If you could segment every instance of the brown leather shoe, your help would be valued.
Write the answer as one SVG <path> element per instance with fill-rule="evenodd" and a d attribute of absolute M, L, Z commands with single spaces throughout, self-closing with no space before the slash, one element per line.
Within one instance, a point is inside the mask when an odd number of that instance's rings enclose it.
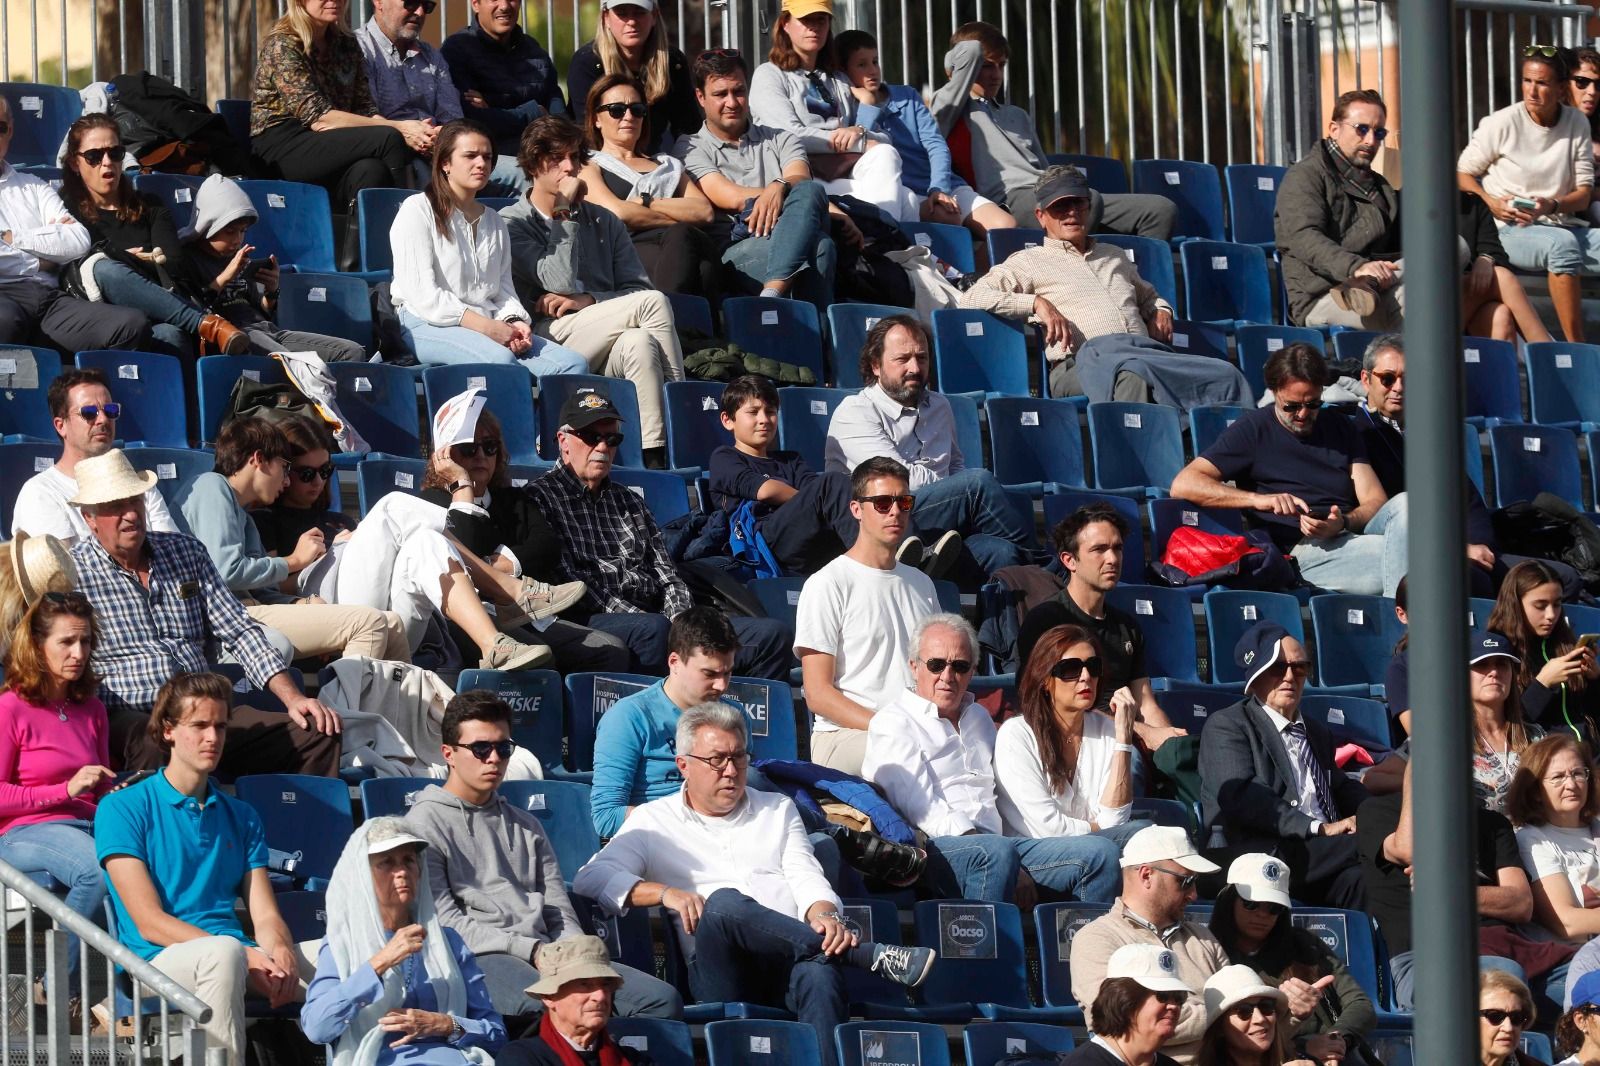
<path fill-rule="evenodd" d="M 249 337 L 220 315 L 210 313 L 200 322 L 199 335 L 203 347 L 222 354 L 233 355 L 245 354 L 249 347 Z"/>

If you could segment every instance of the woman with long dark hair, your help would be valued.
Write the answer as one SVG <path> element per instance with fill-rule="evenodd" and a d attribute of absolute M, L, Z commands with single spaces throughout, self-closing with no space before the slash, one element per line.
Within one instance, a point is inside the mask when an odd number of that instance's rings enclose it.
<path fill-rule="evenodd" d="M 279 423 L 290 449 L 287 487 L 271 505 L 249 512 L 267 552 L 286 557 L 294 551 L 300 537 L 310 528 L 320 529 L 328 546 L 343 541 L 358 523 L 340 511 L 332 509 L 330 485 L 336 475 L 332 460 L 335 443 L 327 430 L 309 417 L 298 417 Z"/>
<path fill-rule="evenodd" d="M 603 0 L 595 37 L 572 54 L 568 72 L 568 97 L 580 125 L 594 113 L 589 101 L 594 83 L 603 76 L 618 75 L 634 79 L 644 88 L 643 100 L 648 109 L 648 126 L 638 147 L 647 154 L 670 150 L 678 137 L 691 135 L 700 129 L 703 119 L 694 91 L 686 56 L 669 42 L 668 29 L 655 0 Z"/>
<path fill-rule="evenodd" d="M 1600 670 L 1593 647 L 1580 644 L 1562 609 L 1562 587 L 1560 578 L 1549 566 L 1533 559 L 1513 566 L 1503 581 L 1487 627 L 1506 636 L 1521 662 L 1516 676 L 1522 713 L 1528 721 L 1541 723 L 1548 731 L 1565 730 L 1592 746 L 1595 736 L 1595 718 L 1600 709 Z"/>
<path fill-rule="evenodd" d="M 1209 1022 L 1196 1062 L 1198 1066 L 1308 1066 L 1342 1060 L 1295 1054 L 1286 1048 L 1285 1034 L 1277 1019 L 1287 1011 L 1287 996 L 1246 965 L 1229 965 L 1207 979 L 1203 989 Z"/>

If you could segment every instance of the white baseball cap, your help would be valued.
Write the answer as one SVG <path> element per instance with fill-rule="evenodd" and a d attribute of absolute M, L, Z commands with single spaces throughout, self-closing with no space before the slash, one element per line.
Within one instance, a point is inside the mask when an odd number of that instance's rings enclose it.
<path fill-rule="evenodd" d="M 1293 908 L 1289 892 L 1290 870 L 1280 858 L 1264 853 L 1246 853 L 1235 859 L 1228 868 L 1227 881 L 1245 901 L 1273 903 L 1288 909 Z"/>
<path fill-rule="evenodd" d="M 1207 1013 L 1208 1026 L 1235 1005 L 1246 1000 L 1266 997 L 1274 999 L 1281 1011 L 1287 1004 L 1287 995 L 1280 989 L 1266 983 L 1251 967 L 1244 965 L 1229 965 L 1216 972 L 1204 984 L 1203 992 Z"/>
<path fill-rule="evenodd" d="M 1174 861 L 1193 873 L 1212 873 L 1218 871 L 1220 867 L 1199 855 L 1185 830 L 1179 827 L 1158 825 L 1148 827 L 1133 835 L 1125 846 L 1120 862 L 1122 868 L 1136 867 L 1164 860 Z"/>
<path fill-rule="evenodd" d="M 1106 978 L 1127 978 L 1154 992 L 1180 992 L 1193 994 L 1193 990 L 1178 975 L 1177 957 L 1172 950 L 1156 945 L 1144 944 L 1128 944 L 1117 949 L 1108 960 Z"/>

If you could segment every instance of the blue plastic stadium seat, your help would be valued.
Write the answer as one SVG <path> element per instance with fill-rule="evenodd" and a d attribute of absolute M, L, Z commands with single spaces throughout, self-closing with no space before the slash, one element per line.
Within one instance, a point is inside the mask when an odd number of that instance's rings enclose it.
<path fill-rule="evenodd" d="M 411 196 L 420 194 L 411 190 L 386 188 L 369 188 L 358 191 L 356 199 L 361 271 L 366 272 L 392 270 L 393 259 L 389 233 L 401 203 Z"/>
<path fill-rule="evenodd" d="M 963 1035 L 966 1066 L 994 1066 L 1002 1059 L 1019 1054 L 1033 1056 L 1044 1062 L 1049 1057 L 1072 1051 L 1075 1045 L 1071 1030 L 1061 1026 L 1027 1022 L 1003 1021 L 971 1024 L 965 1027 Z"/>
<path fill-rule="evenodd" d="M 175 356 L 135 351 L 100 350 L 77 352 L 76 363 L 79 368 L 95 367 L 103 371 L 110 382 L 113 396 L 123 407 L 117 426 L 118 436 L 129 444 L 136 442 L 152 446 L 186 448 L 190 445 L 187 425 L 184 375 L 181 362 Z"/>
<path fill-rule="evenodd" d="M 991 266 L 996 266 L 1006 261 L 1012 254 L 1025 248 L 1043 245 L 1044 236 L 1041 230 L 1019 227 L 1007 229 L 989 230 L 986 234 L 987 248 Z"/>
<path fill-rule="evenodd" d="M 428 366 L 422 373 L 425 401 L 430 423 L 440 407 L 453 396 L 472 388 L 482 388 L 486 395 L 485 409 L 494 414 L 499 422 L 502 440 L 511 464 L 535 464 L 539 462 L 536 422 L 532 391 L 532 380 L 525 369 L 514 364 L 460 363 L 447 365 Z"/>
<path fill-rule="evenodd" d="M 1292 343 L 1307 343 L 1322 353 L 1325 349 L 1324 336 L 1318 329 L 1267 324 L 1240 325 L 1235 332 L 1239 366 L 1255 395 L 1259 397 L 1265 393 L 1266 387 L 1263 374 L 1264 366 L 1273 353 Z"/>
<path fill-rule="evenodd" d="M 1167 543 L 1174 531 L 1181 527 L 1191 527 L 1206 533 L 1238 536 L 1244 533 L 1243 517 L 1240 511 L 1224 508 L 1204 508 L 1187 501 L 1168 498 L 1148 501 L 1147 510 L 1152 532 L 1152 560 L 1160 560 L 1165 554 Z"/>
<path fill-rule="evenodd" d="M 1146 496 L 1165 495 L 1173 480 L 1185 464 L 1182 435 L 1177 408 L 1152 404 L 1108 402 L 1088 405 L 1088 417 L 1096 487 L 1102 490 L 1142 490 Z"/>
<path fill-rule="evenodd" d="M 1351 742 L 1357 744 L 1377 758 L 1394 747 L 1388 710 L 1383 703 L 1375 699 L 1307 692 L 1301 698 L 1300 711 L 1305 718 L 1325 726 L 1333 736 L 1335 748 Z M 1319 660 L 1323 661 L 1319 648 Z"/>
<path fill-rule="evenodd" d="M 1332 335 L 1332 358 L 1339 360 L 1353 360 L 1358 361 L 1362 359 L 1369 344 L 1380 335 L 1379 331 L 1350 329 L 1344 329 Z"/>
<path fill-rule="evenodd" d="M 891 1063 L 924 1066 L 951 1066 L 948 1042 L 944 1027 L 936 1024 L 900 1021 L 844 1022 L 835 1028 L 834 1037 L 839 1066 L 886 1066 Z"/>
<path fill-rule="evenodd" d="M 1027 397 L 995 397 L 988 402 L 987 409 L 993 473 L 1009 489 L 1038 495 L 1060 489 L 1083 490 L 1085 477 L 1078 405 L 1064 400 L 1052 400 Z"/>
<path fill-rule="evenodd" d="M 1071 165 L 1083 171 L 1091 188 L 1103 195 L 1131 192 L 1127 170 L 1122 160 L 1103 156 L 1082 154 L 1055 153 L 1047 155 L 1047 161 L 1051 164 Z"/>
<path fill-rule="evenodd" d="M 1191 320 L 1222 323 L 1269 323 L 1272 319 L 1271 289 L 1265 255 L 1259 246 L 1215 241 L 1197 240 L 1184 243 L 1180 249 L 1186 295 L 1186 315 Z"/>
<path fill-rule="evenodd" d="M 709 1066 L 809 1066 L 820 1061 L 820 1050 L 816 1031 L 812 1026 L 796 1021 L 757 1019 L 727 1019 L 708 1023 L 704 1031 Z"/>
<path fill-rule="evenodd" d="M 928 248 L 938 260 L 964 274 L 975 272 L 976 266 L 971 234 L 962 226 L 936 223 L 902 222 L 899 227 L 911 237 L 914 243 Z"/>
<path fill-rule="evenodd" d="M 1478 429 L 1469 422 L 1463 422 L 1463 440 L 1464 458 L 1467 475 L 1481 496 L 1485 496 L 1484 461 Z"/>
<path fill-rule="evenodd" d="M 1524 422 L 1519 369 L 1519 359 L 1515 345 L 1511 342 L 1481 337 L 1464 337 L 1462 341 L 1467 421 L 1480 429 L 1495 424 Z"/>
<path fill-rule="evenodd" d="M 747 583 L 746 588 L 758 599 L 767 617 L 783 621 L 792 626 L 796 620 L 798 598 L 806 579 L 803 574 L 756 579 Z"/>
<path fill-rule="evenodd" d="M 623 442 L 617 453 L 615 462 L 619 466 L 643 468 L 643 451 L 639 435 L 639 411 L 636 387 L 631 380 L 591 375 L 546 375 L 541 381 L 536 404 L 540 454 L 548 462 L 559 462 L 559 452 L 556 435 L 560 427 L 560 410 L 566 399 L 580 388 L 594 388 L 609 398 L 622 417 Z"/>
<path fill-rule="evenodd" d="M 31 441 L 0 444 L 0 535 L 9 540 L 16 497 L 23 484 L 37 473 L 52 466 L 61 455 L 62 447 L 59 439 L 50 441 Z"/>
<path fill-rule="evenodd" d="M 665 384 L 668 461 L 671 467 L 680 470 L 707 468 L 712 450 L 720 446 L 733 444 L 732 433 L 723 427 L 720 417 L 720 398 L 725 386 L 722 382 L 702 381 L 674 381 Z"/>
<path fill-rule="evenodd" d="M 1372 918 L 1365 913 L 1357 911 L 1297 906 L 1291 912 L 1291 920 L 1295 926 L 1318 937 L 1338 959 L 1344 962 L 1350 973 L 1370 999 L 1377 1010 L 1379 1028 L 1410 1027 L 1412 1020 L 1411 1014 L 1400 1015 L 1384 1008 L 1386 1001 L 1381 995 L 1376 941 Z"/>
<path fill-rule="evenodd" d="M 1164 159 L 1133 161 L 1133 192 L 1165 196 L 1178 206 L 1178 216 L 1173 232 L 1173 240 L 1196 239 L 1220 241 L 1225 239 L 1221 183 L 1216 167 L 1209 163 Z"/>
<path fill-rule="evenodd" d="M 370 352 L 374 344 L 370 288 L 363 279 L 351 275 L 306 272 L 281 274 L 277 320 L 282 329 L 321 334 L 353 341 Z"/>
<path fill-rule="evenodd" d="M 1379 596 L 1324 594 L 1310 598 L 1310 611 L 1319 664 L 1318 683 L 1324 687 L 1355 685 L 1382 685 L 1394 648 L 1406 630 L 1395 616 L 1393 599 Z"/>
<path fill-rule="evenodd" d="M 508 672 L 495 670 L 470 669 L 461 671 L 456 686 L 457 693 L 484 688 L 508 703 L 512 711 L 511 737 L 519 746 L 531 752 L 550 777 L 562 769 L 565 726 L 564 694 L 560 675 L 555 670 L 521 670 Z"/>
<path fill-rule="evenodd" d="M 18 345 L 0 345 L 0 433 L 9 444 L 25 439 L 55 442 L 57 438 L 47 398 L 48 385 L 61 373 L 61 356 L 53 349 Z"/>
<path fill-rule="evenodd" d="M 1249 164 L 1230 164 L 1224 168 L 1224 178 L 1227 190 L 1231 227 L 1230 240 L 1241 243 L 1271 245 L 1275 243 L 1274 222 L 1276 195 L 1288 168 L 1282 166 Z"/>
<path fill-rule="evenodd" d="M 857 935 L 859 941 L 895 945 L 902 944 L 898 911 L 894 902 L 883 896 L 867 898 L 842 898 L 841 916 L 847 928 Z M 871 972 L 851 967 L 843 971 L 848 1003 L 859 1005 L 872 1003 L 901 1005 L 908 1002 L 907 989 Z"/>
<path fill-rule="evenodd" d="M 1188 414 L 1190 433 L 1190 450 L 1192 458 L 1204 454 L 1224 431 L 1246 413 L 1249 409 L 1228 405 L 1203 405 L 1190 408 Z"/>
<path fill-rule="evenodd" d="M 1514 502 L 1531 500 L 1542 491 L 1554 493 L 1583 511 L 1580 467 L 1575 436 L 1570 430 L 1535 424 L 1493 427 L 1489 431 L 1491 462 L 1494 473 L 1496 507 L 1505 507 Z"/>
<path fill-rule="evenodd" d="M 1224 687 L 1182 684 L 1157 690 L 1154 694 L 1157 703 L 1175 727 L 1186 729 L 1190 734 L 1199 734 L 1210 716 L 1240 701 L 1243 697 L 1242 692 Z"/>
<path fill-rule="evenodd" d="M 648 1055 L 655 1066 L 695 1066 L 694 1051 L 690 1028 L 685 1022 L 641 1016 L 614 1017 L 607 1023 L 606 1032 L 622 1046 L 633 1048 Z"/>
<path fill-rule="evenodd" d="M 414 495 L 419 494 L 427 463 L 420 459 L 384 458 L 363 459 L 357 467 L 359 511 L 363 517 L 379 499 L 391 492 L 399 491 Z"/>
<path fill-rule="evenodd" d="M 235 783 L 236 796 L 251 807 L 260 817 L 269 849 L 296 856 L 295 879 L 329 879 L 354 825 L 347 785 L 338 779 L 291 774 L 258 774 L 239 777 Z"/>
<path fill-rule="evenodd" d="M 1136 584 L 1144 580 L 1147 556 L 1142 530 L 1143 520 L 1138 504 L 1126 496 L 1084 490 L 1080 491 L 1061 491 L 1043 496 L 1043 513 L 1046 542 L 1053 551 L 1052 532 L 1057 524 L 1078 508 L 1089 505 L 1106 505 L 1116 510 L 1128 523 L 1129 531 L 1124 542 L 1122 582 Z"/>
<path fill-rule="evenodd" d="M 1026 342 L 1020 329 L 1014 324 L 984 311 L 964 309 L 938 309 L 932 315 L 935 373 L 938 389 L 945 393 L 981 393 L 987 396 L 1028 396 L 1029 390 Z"/>
<path fill-rule="evenodd" d="M 191 225 L 194 213 L 194 199 L 203 181 L 201 176 L 158 173 L 136 174 L 132 178 L 136 191 L 156 197 L 169 210 L 176 229 L 181 231 Z"/>
<path fill-rule="evenodd" d="M 12 122 L 11 140 L 5 159 L 15 166 L 30 165 L 55 165 L 68 128 L 82 113 L 82 104 L 78 91 L 64 86 L 26 82 L 0 82 L 0 92 L 7 101 Z"/>
<path fill-rule="evenodd" d="M 600 841 L 591 817 L 589 785 L 573 781 L 553 780 L 518 780 L 501 782 L 498 792 L 508 803 L 537 817 L 554 848 L 564 879 L 570 883 L 582 866 L 589 861 L 600 848 Z"/>
<path fill-rule="evenodd" d="M 201 443 L 210 443 L 215 441 L 228 408 L 230 397 L 239 379 L 244 378 L 257 382 L 280 383 L 288 381 L 281 363 L 269 356 L 243 355 L 238 356 L 217 355 L 200 358 L 196 364 Z"/>
<path fill-rule="evenodd" d="M 129 447 L 124 452 L 136 469 L 152 471 L 158 476 L 157 487 L 173 518 L 181 530 L 187 532 L 186 522 L 180 510 L 182 500 L 196 479 L 214 469 L 213 453 L 183 448 Z"/>
<path fill-rule="evenodd" d="M 906 308 L 889 305 L 854 303 L 834 303 L 827 310 L 829 364 L 834 385 L 840 388 L 858 389 L 863 384 L 859 369 L 859 360 L 868 333 L 881 318 L 908 313 Z M 1018 231 L 994 231 L 999 232 L 1022 232 Z"/>
<path fill-rule="evenodd" d="M 325 365 L 336 384 L 336 397 L 340 411 L 373 451 L 392 457 L 413 458 L 422 455 L 416 393 L 417 377 L 407 368 L 385 363 L 358 363 L 336 362 Z M 352 460 L 344 457 L 341 465 L 350 465 Z"/>
<path fill-rule="evenodd" d="M 1040 968 L 1042 998 L 1046 1004 L 1076 1012 L 1072 1025 L 1081 1025 L 1085 1022 L 1071 987 L 1070 964 L 1071 942 L 1079 930 L 1110 910 L 1110 904 L 1072 902 L 1044 904 L 1035 908 L 1033 916 Z"/>
<path fill-rule="evenodd" d="M 1536 424 L 1584 431 L 1600 427 L 1600 345 L 1559 342 L 1541 342 L 1527 345 L 1525 350 L 1532 419 Z"/>
<path fill-rule="evenodd" d="M 1234 323 L 1221 324 L 1190 319 L 1173 318 L 1172 335 L 1169 346 L 1179 353 L 1200 355 L 1229 361 L 1229 335 Z"/>
<path fill-rule="evenodd" d="M 985 441 L 980 419 L 978 402 L 973 396 L 956 393 L 945 396 L 950 404 L 955 425 L 957 446 L 960 450 L 966 467 L 987 467 Z"/>
<path fill-rule="evenodd" d="M 1114 586 L 1107 596 L 1107 602 L 1134 617 L 1144 638 L 1147 671 L 1151 677 L 1168 677 L 1192 683 L 1200 683 L 1197 666 L 1199 656 L 1191 596 L 1185 590 L 1127 583 Z"/>
<path fill-rule="evenodd" d="M 438 782 L 431 778 L 374 778 L 362 781 L 359 787 L 364 820 L 385 815 L 405 817 L 408 813 L 416 794 Z"/>
<path fill-rule="evenodd" d="M 1220 589 L 1211 589 L 1203 599 L 1210 651 L 1213 681 L 1228 684 L 1242 684 L 1245 680 L 1245 672 L 1235 664 L 1233 654 L 1235 645 L 1244 632 L 1259 622 L 1269 621 L 1277 623 L 1304 645 L 1305 639 L 1301 619 L 1299 602 L 1294 596 L 1283 593 Z"/>
<path fill-rule="evenodd" d="M 1097 234 L 1093 237 L 1097 243 L 1120 248 L 1133 264 L 1140 277 L 1154 287 L 1159 295 L 1175 309 L 1180 306 L 1177 295 L 1177 284 L 1171 248 L 1167 243 L 1152 238 L 1127 235 Z"/>
<path fill-rule="evenodd" d="M 571 770 L 592 773 L 594 737 L 600 717 L 617 701 L 654 684 L 658 679 L 640 674 L 616 673 L 570 672 L 565 677 L 568 764 Z"/>
<path fill-rule="evenodd" d="M 731 297 L 723 301 L 722 312 L 726 338 L 749 352 L 812 369 L 819 385 L 823 382 L 824 366 L 820 321 L 816 307 L 806 301 L 758 297 Z"/>
<path fill-rule="evenodd" d="M 833 414 L 842 400 L 854 393 L 850 390 L 815 387 L 789 387 L 779 390 L 780 404 L 778 421 L 780 446 L 784 450 L 798 452 L 812 468 L 820 473 L 825 469 L 825 447 L 828 428 Z"/>
<path fill-rule="evenodd" d="M 714 317 L 710 303 L 705 297 L 687 293 L 665 292 L 673 312 L 675 325 L 679 328 L 687 328 L 696 330 L 709 336 L 715 336 Z"/>
<path fill-rule="evenodd" d="M 691 512 L 687 482 L 678 473 L 616 466 L 611 469 L 611 480 L 632 490 L 643 499 L 647 508 L 659 526 Z"/>
<path fill-rule="evenodd" d="M 215 112 L 224 119 L 230 134 L 239 146 L 248 150 L 251 144 L 250 128 L 251 124 L 251 101 L 247 99 L 225 99 L 216 100 Z"/>
<path fill-rule="evenodd" d="M 249 196 L 258 213 L 258 219 L 246 233 L 246 241 L 255 246 L 260 256 L 275 255 L 280 266 L 292 265 L 303 271 L 332 273 L 337 271 L 334 254 L 331 210 L 327 191 L 323 186 L 289 181 L 241 180 L 238 184 Z"/>

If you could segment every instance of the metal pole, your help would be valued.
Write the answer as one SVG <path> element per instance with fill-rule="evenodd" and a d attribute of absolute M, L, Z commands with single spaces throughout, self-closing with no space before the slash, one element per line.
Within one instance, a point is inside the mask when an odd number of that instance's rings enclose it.
<path fill-rule="evenodd" d="M 1413 387 L 1407 412 L 1406 457 L 1412 521 L 1408 546 L 1411 662 L 1421 703 L 1414 737 L 1412 806 L 1415 824 L 1429 829 L 1415 834 L 1414 888 L 1413 935 L 1417 958 L 1415 1031 L 1417 1062 L 1462 1063 L 1478 1061 L 1476 909 L 1472 825 L 1460 812 L 1472 810 L 1468 721 L 1454 710 L 1469 701 L 1464 624 L 1466 616 L 1464 466 L 1460 433 L 1464 412 L 1456 258 L 1455 111 L 1455 48 L 1438 47 L 1438 31 L 1456 26 L 1453 0 L 1407 0 L 1397 12 L 1404 136 L 1410 155 L 1402 238 L 1406 250 L 1408 291 L 1405 330 Z"/>

